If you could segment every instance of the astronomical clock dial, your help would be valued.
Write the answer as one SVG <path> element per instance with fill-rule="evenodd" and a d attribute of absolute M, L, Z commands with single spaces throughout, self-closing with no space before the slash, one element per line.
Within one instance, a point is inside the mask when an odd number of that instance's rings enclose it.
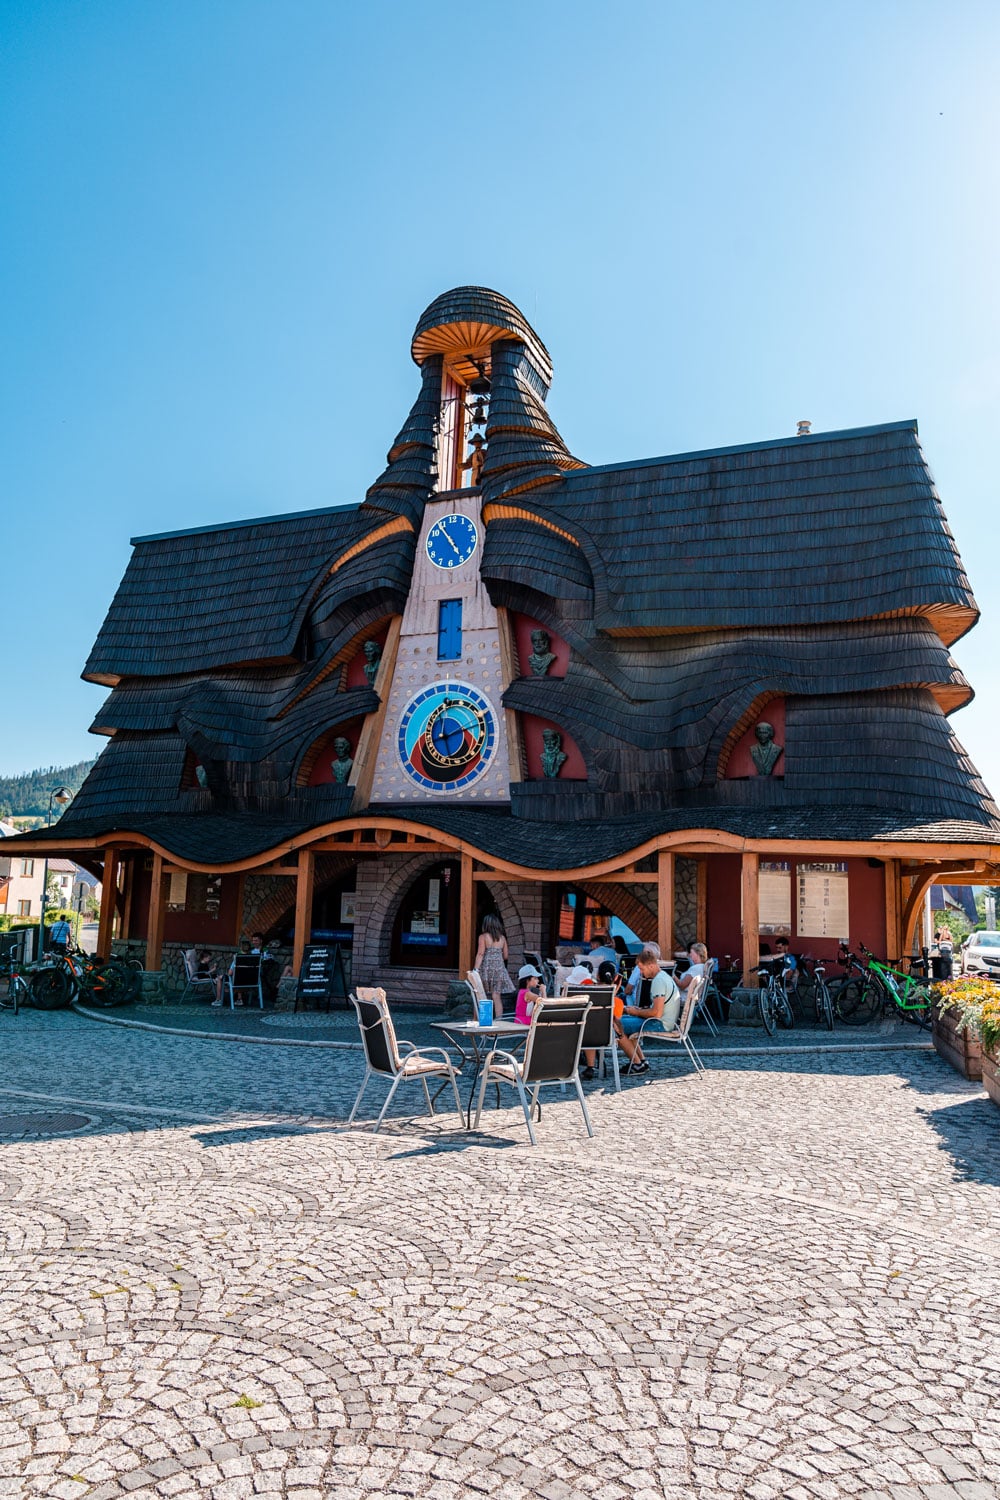
<path fill-rule="evenodd" d="M 475 552 L 478 541 L 478 532 L 475 524 L 467 515 L 452 513 L 444 516 L 433 525 L 428 534 L 426 542 L 427 555 L 434 565 L 445 570 L 457 567 L 469 560 Z"/>
<path fill-rule="evenodd" d="M 431 685 L 414 696 L 404 708 L 398 733 L 398 756 L 405 772 L 419 787 L 432 792 L 459 792 L 475 782 L 491 762 L 497 743 L 496 716 L 488 700 L 474 688 L 463 682 L 445 682 Z"/>

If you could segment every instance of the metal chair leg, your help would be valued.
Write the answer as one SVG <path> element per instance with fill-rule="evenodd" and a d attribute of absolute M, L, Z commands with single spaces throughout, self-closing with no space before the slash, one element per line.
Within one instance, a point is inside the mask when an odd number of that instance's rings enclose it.
<path fill-rule="evenodd" d="M 347 1122 L 348 1125 L 352 1124 L 360 1104 L 361 1100 L 372 1074 L 370 1069 L 366 1068 L 365 1075 Z"/>
<path fill-rule="evenodd" d="M 427 1084 L 426 1077 L 421 1076 L 421 1080 L 423 1087 L 428 1108 L 429 1114 L 433 1117 L 435 1113 L 433 1104 Z"/>
<path fill-rule="evenodd" d="M 589 1137 L 593 1138 L 594 1132 L 589 1114 L 581 1081 L 577 1072 L 574 1080 L 578 1098 L 580 1103 Z"/>
<path fill-rule="evenodd" d="M 519 1074 L 515 1073 L 515 1080 L 526 1122 L 530 1143 L 534 1146 L 538 1145 L 531 1119 L 531 1110 L 534 1106 L 534 1100 L 530 1109 L 523 1083 Z M 537 1099 L 537 1087 L 534 1093 Z"/>
<path fill-rule="evenodd" d="M 621 1092 L 622 1089 L 617 1041 L 613 1040 L 610 1048 L 612 1059 L 612 1066 L 616 1092 Z"/>
<path fill-rule="evenodd" d="M 396 1091 L 402 1079 L 402 1075 L 398 1073 L 394 1079 L 381 1111 L 373 1129 L 373 1134 L 377 1133 L 382 1123 Z"/>
<path fill-rule="evenodd" d="M 453 1069 L 450 1073 L 450 1079 L 454 1095 L 456 1108 L 461 1122 L 464 1126 L 465 1120 L 465 1112 L 462 1105 L 456 1077 Z"/>
<path fill-rule="evenodd" d="M 482 1072 L 475 1117 L 473 1129 L 479 1130 L 481 1115 L 484 1103 L 485 1093 L 489 1080 L 489 1071 L 488 1066 L 484 1066 Z"/>

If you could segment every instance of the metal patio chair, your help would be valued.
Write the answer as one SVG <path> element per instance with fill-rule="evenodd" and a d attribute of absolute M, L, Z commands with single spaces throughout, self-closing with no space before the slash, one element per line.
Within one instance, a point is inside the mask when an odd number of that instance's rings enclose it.
<path fill-rule="evenodd" d="M 487 1084 L 504 1082 L 516 1088 L 524 1114 L 531 1145 L 538 1144 L 530 1117 L 538 1102 L 539 1091 L 543 1086 L 573 1084 L 577 1093 L 588 1135 L 594 1135 L 578 1070 L 580 1052 L 590 1004 L 589 1000 L 544 1000 L 536 1003 L 529 1028 L 523 1060 L 506 1051 L 495 1049 L 489 1053 L 483 1065 L 474 1126 L 478 1130 Z"/>
<path fill-rule="evenodd" d="M 613 1012 L 614 989 L 612 985 L 567 986 L 567 998 L 586 999 L 590 1001 L 590 1009 L 585 1026 L 581 1052 L 593 1050 L 599 1053 L 598 1064 L 606 1072 L 607 1053 L 610 1053 L 616 1092 L 621 1090 L 619 1052 Z"/>
<path fill-rule="evenodd" d="M 719 1037 L 719 1028 L 709 1002 L 714 1001 L 718 1008 L 721 1016 L 721 998 L 714 977 L 719 961 L 709 958 L 706 967 L 705 982 L 692 1019 L 704 1021 L 713 1037 Z"/>
<path fill-rule="evenodd" d="M 183 958 L 186 980 L 185 988 L 181 996 L 181 1004 L 191 993 L 197 997 L 199 991 L 207 992 L 213 1001 L 216 997 L 216 979 L 199 975 L 197 971 L 197 949 L 183 950 Z"/>
<path fill-rule="evenodd" d="M 654 1043 L 682 1046 L 686 1051 L 698 1075 L 703 1075 L 706 1069 L 690 1039 L 690 1027 L 706 986 L 706 975 L 697 976 L 683 993 L 684 999 L 678 1022 L 672 1031 L 646 1030 L 650 1023 L 646 1022 L 632 1039 L 644 1050 Z"/>
<path fill-rule="evenodd" d="M 225 976 L 229 992 L 230 1008 L 234 1007 L 237 997 L 242 994 L 255 996 L 262 1010 L 264 1006 L 263 988 L 261 981 L 262 954 L 236 954 L 230 972 Z"/>
<path fill-rule="evenodd" d="M 464 1128 L 465 1117 L 457 1085 L 457 1071 L 446 1049 L 432 1047 L 418 1048 L 411 1042 L 397 1040 L 384 989 L 359 987 L 348 996 L 356 1011 L 366 1060 L 365 1075 L 347 1123 L 352 1124 L 369 1081 L 374 1074 L 393 1080 L 372 1133 L 378 1132 L 398 1087 L 404 1081 L 419 1080 L 423 1086 L 429 1114 L 436 1114 L 428 1085 L 428 1079 L 439 1079 L 451 1084 L 460 1121 Z"/>

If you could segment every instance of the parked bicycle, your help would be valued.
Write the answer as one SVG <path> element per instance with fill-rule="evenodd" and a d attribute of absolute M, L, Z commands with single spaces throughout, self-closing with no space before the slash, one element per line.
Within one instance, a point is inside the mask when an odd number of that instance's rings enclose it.
<path fill-rule="evenodd" d="M 907 974 L 885 962 L 879 960 L 860 942 L 859 948 L 866 962 L 862 963 L 852 952 L 849 957 L 847 972 L 835 995 L 836 1014 L 847 1025 L 867 1024 L 881 1019 L 887 1014 L 927 1029 L 931 1023 L 931 992 L 921 974 Z"/>
<path fill-rule="evenodd" d="M 87 1005 L 106 1007 L 130 1003 L 141 986 L 141 965 L 136 968 L 133 961 L 116 958 L 106 960 L 70 946 L 64 955 L 50 955 L 36 971 L 32 981 L 32 1002 L 37 1008 L 56 1009 L 67 1005 L 77 998 Z"/>
<path fill-rule="evenodd" d="M 808 987 L 799 984 L 799 998 L 804 1006 L 807 992 L 814 1005 L 816 1023 L 832 1031 L 834 1027 L 834 1001 L 825 977 L 826 969 L 822 962 L 804 956 L 800 961 L 802 968 L 808 979 Z"/>
<path fill-rule="evenodd" d="M 763 964 L 751 971 L 759 975 L 758 1010 L 762 1024 L 770 1037 L 774 1035 L 778 1024 L 787 1029 L 794 1027 L 794 1019 L 786 987 L 790 965 Z"/>
<path fill-rule="evenodd" d="M 13 954 L 3 964 L 3 972 L 7 980 L 6 994 L 0 998 L 0 1010 L 11 1010 L 16 1017 L 20 1006 L 30 1002 L 30 986 L 21 972 L 20 962 Z"/>

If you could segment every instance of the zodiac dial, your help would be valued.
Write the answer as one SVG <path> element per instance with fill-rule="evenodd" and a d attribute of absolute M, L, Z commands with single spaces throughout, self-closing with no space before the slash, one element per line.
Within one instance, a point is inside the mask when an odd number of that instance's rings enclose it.
<path fill-rule="evenodd" d="M 482 694 L 466 683 L 446 682 L 431 685 L 414 696 L 403 711 L 398 734 L 398 752 L 401 764 L 409 777 L 427 791 L 454 792 L 466 788 L 486 770 L 496 748 L 496 717 L 492 707 Z"/>

